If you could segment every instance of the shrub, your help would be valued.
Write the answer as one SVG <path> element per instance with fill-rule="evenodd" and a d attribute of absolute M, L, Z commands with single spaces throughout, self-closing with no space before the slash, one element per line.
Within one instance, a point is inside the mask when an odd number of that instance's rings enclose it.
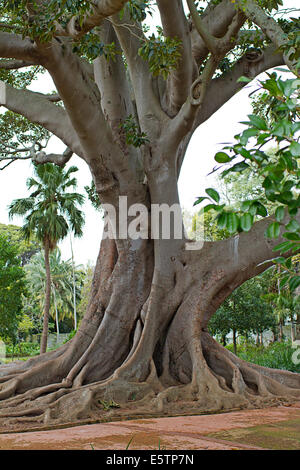
<path fill-rule="evenodd" d="M 291 341 L 279 343 L 280 342 L 273 343 L 268 346 L 257 346 L 249 344 L 247 345 L 237 345 L 237 356 L 248 362 L 251 362 L 262 366 L 290 371 L 300 373 L 300 364 L 295 364 L 292 359 L 295 350 L 292 346 Z M 233 353 L 233 345 L 231 344 L 225 347 Z"/>

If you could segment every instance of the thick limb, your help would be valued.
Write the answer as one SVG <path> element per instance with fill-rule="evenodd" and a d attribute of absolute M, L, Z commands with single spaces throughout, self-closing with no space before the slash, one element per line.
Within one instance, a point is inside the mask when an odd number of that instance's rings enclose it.
<path fill-rule="evenodd" d="M 175 37 L 180 39 L 182 43 L 181 54 L 181 58 L 176 70 L 172 71 L 169 77 L 165 93 L 166 105 L 168 115 L 172 116 L 176 115 L 182 105 L 185 101 L 189 93 L 189 89 L 197 74 L 197 67 L 192 55 L 192 46 L 188 22 L 184 12 L 181 0 L 177 0 L 171 3 L 167 0 L 160 0 L 157 2 L 160 13 L 163 26 L 164 35 L 167 37 Z"/>
<path fill-rule="evenodd" d="M 40 93 L 36 93 L 29 90 L 19 90 L 1 81 L 0 84 L 0 104 L 8 109 L 25 117 L 31 121 L 44 127 L 59 138 L 79 156 L 83 156 L 83 151 L 80 143 L 67 114 L 64 109 L 56 105 Z"/>

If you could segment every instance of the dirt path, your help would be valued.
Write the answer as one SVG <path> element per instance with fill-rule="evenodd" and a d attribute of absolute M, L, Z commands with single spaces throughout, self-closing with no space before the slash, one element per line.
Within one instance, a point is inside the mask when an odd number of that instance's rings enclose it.
<path fill-rule="evenodd" d="M 129 449 L 134 450 L 199 450 L 203 449 L 214 450 L 285 449 L 300 449 L 300 402 L 289 406 L 279 406 L 271 408 L 239 411 L 212 415 L 191 416 L 122 421 L 107 423 L 93 424 L 54 430 L 0 434 L 0 450 L 6 450 L 110 450 L 125 450 L 130 442 Z"/>

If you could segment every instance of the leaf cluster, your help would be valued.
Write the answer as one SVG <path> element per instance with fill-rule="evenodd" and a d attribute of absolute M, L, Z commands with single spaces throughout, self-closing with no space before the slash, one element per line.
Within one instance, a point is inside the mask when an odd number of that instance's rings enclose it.
<path fill-rule="evenodd" d="M 91 61 L 95 60 L 97 57 L 104 56 L 107 61 L 111 60 L 115 61 L 117 55 L 120 55 L 120 52 L 117 48 L 114 42 L 107 44 L 103 43 L 99 38 L 99 35 L 92 31 L 83 36 L 80 41 L 75 42 L 73 46 L 73 52 Z"/>
<path fill-rule="evenodd" d="M 277 238 L 281 234 L 287 240 L 274 247 L 283 254 L 290 251 L 294 253 L 300 249 L 300 225 L 296 218 L 300 205 L 300 171 L 299 167 L 300 153 L 299 132 L 300 128 L 299 117 L 299 79 L 295 78 L 283 80 L 274 72 L 264 81 L 260 81 L 261 89 L 271 98 L 272 118 L 268 119 L 255 114 L 248 115 L 249 120 L 242 123 L 247 127 L 243 132 L 235 136 L 235 143 L 226 147 L 215 155 L 215 160 L 220 166 L 216 170 L 226 165 L 226 169 L 221 172 L 223 178 L 230 174 L 241 174 L 246 171 L 257 174 L 261 179 L 265 199 L 276 206 L 275 213 L 271 214 L 271 220 L 265 235 L 269 238 Z M 197 198 L 195 205 L 207 199 L 211 202 L 204 207 L 204 212 L 214 209 L 217 213 L 217 222 L 220 229 L 226 228 L 231 234 L 241 231 L 249 231 L 252 227 L 256 216 L 265 217 L 270 214 L 262 198 L 241 201 L 240 211 L 228 210 L 225 204 L 220 204 L 220 194 L 212 188 L 208 188 L 205 196 Z M 300 284 L 300 277 L 292 275 L 289 279 L 290 287 L 294 289 Z M 265 148 L 267 144 L 275 146 L 274 152 L 270 154 Z M 286 261 L 280 260 L 284 265 L 286 269 L 290 269 L 291 258 Z"/>
<path fill-rule="evenodd" d="M 147 133 L 141 132 L 137 124 L 133 115 L 129 115 L 124 121 L 120 123 L 119 127 L 124 133 L 127 146 L 128 145 L 132 145 L 137 148 L 148 143 L 149 141 L 147 137 Z"/>
<path fill-rule="evenodd" d="M 176 69 L 181 57 L 181 52 L 182 44 L 181 40 L 176 37 L 164 37 L 162 29 L 157 26 L 158 35 L 153 34 L 145 40 L 138 53 L 144 60 L 148 62 L 150 71 L 154 77 L 161 75 L 166 80 L 170 72 Z"/>

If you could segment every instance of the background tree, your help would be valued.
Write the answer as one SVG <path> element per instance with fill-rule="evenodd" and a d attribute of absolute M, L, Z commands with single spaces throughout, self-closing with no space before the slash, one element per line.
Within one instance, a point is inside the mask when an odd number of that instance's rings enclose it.
<path fill-rule="evenodd" d="M 237 335 L 241 335 L 249 338 L 251 334 L 256 334 L 260 337 L 263 332 L 274 327 L 276 321 L 270 306 L 262 297 L 264 293 L 259 281 L 259 279 L 252 279 L 245 283 L 231 294 L 217 311 L 209 323 L 209 329 L 212 334 L 219 334 L 222 338 L 223 345 L 226 345 L 226 335 L 230 332 L 232 332 L 234 352 L 236 355 L 237 349 Z"/>
<path fill-rule="evenodd" d="M 22 296 L 25 291 L 25 275 L 20 263 L 20 260 L 17 255 L 17 248 L 2 234 L 0 234 L 0 338 L 5 341 L 10 341 L 15 343 L 17 339 L 18 324 L 22 316 Z"/>
<path fill-rule="evenodd" d="M 57 243 L 65 238 L 70 231 L 73 231 L 75 236 L 81 236 L 84 222 L 83 214 L 77 206 L 83 203 L 84 198 L 81 194 L 73 192 L 68 192 L 68 188 L 75 188 L 77 184 L 76 178 L 72 177 L 72 173 L 76 172 L 77 168 L 73 166 L 66 170 L 50 163 L 43 165 L 37 165 L 35 168 L 35 174 L 36 180 L 32 177 L 27 180 L 27 186 L 29 190 L 35 189 L 29 197 L 13 201 L 9 207 L 9 213 L 10 217 L 17 215 L 26 216 L 22 229 L 26 238 L 29 240 L 32 234 L 43 244 L 46 276 L 43 327 L 40 349 L 41 353 L 45 353 L 47 346 L 48 324 L 52 283 L 49 256 L 51 251 L 56 247 Z"/>
<path fill-rule="evenodd" d="M 21 227 L 14 225 L 9 224 L 9 225 L 4 224 L 0 224 L 0 234 L 4 234 L 8 241 L 14 245 L 21 259 L 21 265 L 23 266 L 28 263 L 32 256 L 37 253 L 40 249 L 40 243 L 33 236 L 30 241 L 26 240 L 22 231 Z"/>
<path fill-rule="evenodd" d="M 59 325 L 65 318 L 69 318 L 74 329 L 73 306 L 73 269 L 71 260 L 62 261 L 60 250 L 56 247 L 49 257 L 52 287 L 51 289 L 50 316 L 55 320 L 57 332 L 59 336 Z M 46 279 L 45 264 L 43 254 L 39 253 L 33 257 L 31 261 L 25 268 L 27 285 L 30 293 L 30 304 L 33 311 L 38 308 L 41 316 L 44 309 L 45 295 L 44 297 Z M 83 271 L 78 265 L 75 269 L 75 278 L 76 296 L 78 303 L 81 298 L 81 288 L 83 281 Z"/>
<path fill-rule="evenodd" d="M 88 164 L 101 205 L 109 204 L 130 223 L 136 214 L 124 214 L 119 204 L 121 196 L 125 196 L 130 209 L 135 204 L 143 204 L 152 216 L 153 204 L 179 205 L 178 180 L 189 142 L 196 129 L 247 84 L 245 80 L 252 80 L 262 72 L 284 64 L 296 73 L 299 39 L 295 32 L 300 23 L 290 13 L 283 24 L 275 13 L 281 2 L 265 0 L 215 0 L 201 4 L 188 0 L 186 5 L 180 0 L 157 0 L 153 3 L 121 0 L 98 0 L 94 2 L 5 2 L 1 11 L 0 52 L 5 68 L 12 59 L 15 67 L 26 65 L 42 66 L 52 77 L 60 105 L 43 95 L 12 86 L 5 79 L 1 84 L 0 102 L 8 109 L 47 129 Z M 232 213 L 222 218 L 231 237 L 217 242 L 207 241 L 202 247 L 184 237 L 177 238 L 172 227 L 169 241 L 162 237 L 133 239 L 117 231 L 115 239 L 103 238 L 94 274 L 87 311 L 74 338 L 60 349 L 20 366 L 14 365 L 0 372 L 1 413 L 7 423 L 26 415 L 39 424 L 49 421 L 53 423 L 91 418 L 102 413 L 101 400 L 110 399 L 125 405 L 133 413 L 144 411 L 172 413 L 185 410 L 214 410 L 272 401 L 278 396 L 293 399 L 299 398 L 300 379 L 298 374 L 262 368 L 242 361 L 219 344 L 207 333 L 208 322 L 227 297 L 238 287 L 267 268 L 275 246 L 283 241 L 284 226 L 275 224 L 274 237 L 266 242 L 264 235 L 271 222 L 259 204 L 253 204 L 253 213 L 244 217 L 239 231 L 239 215 Z M 287 127 L 277 131 L 283 147 L 275 156 L 279 163 L 287 157 L 285 171 L 298 171 L 295 165 L 298 143 L 294 139 L 296 108 L 293 87 L 272 91 L 280 106 L 284 106 L 284 116 L 279 119 L 289 122 Z M 242 135 L 230 156 L 225 151 L 217 157 L 219 165 L 226 157 L 234 170 L 244 148 L 254 159 L 259 149 L 249 150 L 247 135 L 256 135 L 261 145 L 275 134 L 267 122 L 260 130 L 261 121 L 253 118 L 248 126 L 252 131 Z M 294 194 L 286 201 L 284 193 L 282 207 L 292 209 L 281 221 L 285 227 L 291 217 L 298 221 L 299 216 Z M 161 25 L 155 33 L 146 28 L 150 5 L 156 9 Z M 279 184 L 278 193 L 272 182 L 269 188 L 278 196 L 286 190 Z M 210 190 L 213 202 L 218 207 L 218 196 Z M 263 168 L 268 170 L 269 157 L 266 153 Z M 199 143 L 199 154 L 205 159 L 205 150 Z M 260 215 L 261 219 L 253 224 L 252 215 Z M 62 159 L 54 156 L 52 161 L 61 164 Z M 278 80 L 270 78 L 277 88 Z"/>

